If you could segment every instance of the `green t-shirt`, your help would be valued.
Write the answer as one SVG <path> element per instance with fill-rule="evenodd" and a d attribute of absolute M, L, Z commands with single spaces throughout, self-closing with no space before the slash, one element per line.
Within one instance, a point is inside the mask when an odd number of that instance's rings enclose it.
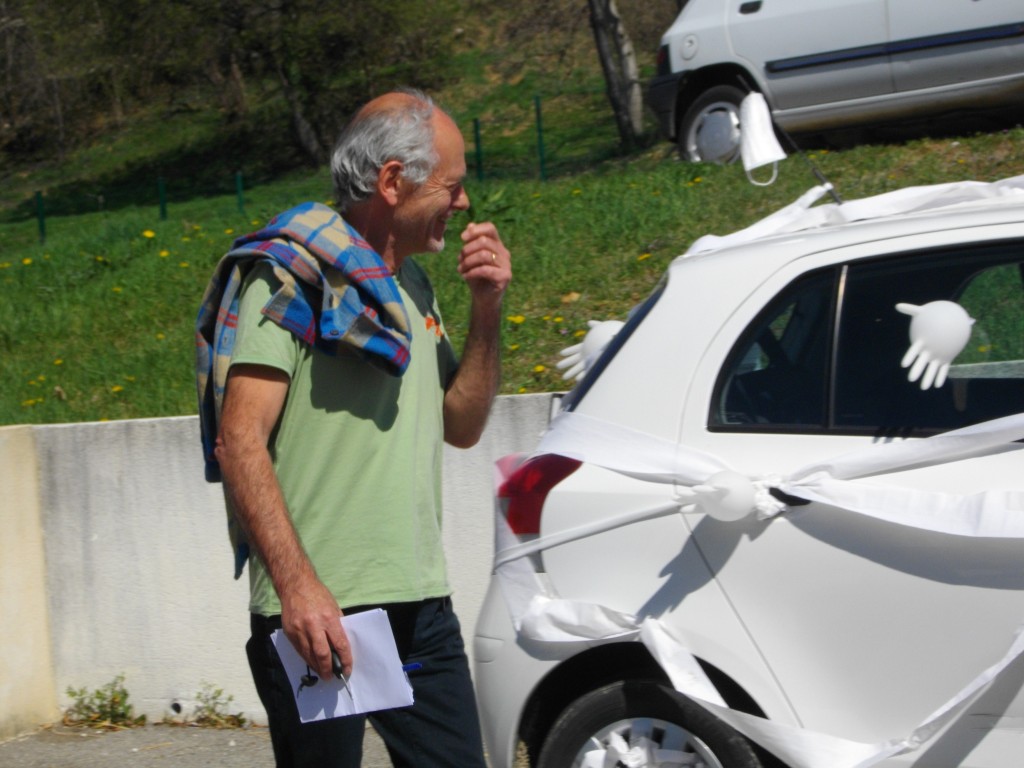
<path fill-rule="evenodd" d="M 405 260 L 397 279 L 413 332 L 410 364 L 403 376 L 390 375 L 345 347 L 335 356 L 313 349 L 260 313 L 279 283 L 267 263 L 255 266 L 245 281 L 231 362 L 266 365 L 285 371 L 292 378 L 282 416 L 271 437 L 270 454 L 296 531 L 322 582 L 331 590 L 341 607 L 417 600 L 450 594 L 442 545 L 441 473 L 443 441 L 443 394 L 457 364 L 427 276 L 415 262 Z M 250 555 L 250 611 L 265 615 L 281 613 L 280 602 L 260 557 Z"/>

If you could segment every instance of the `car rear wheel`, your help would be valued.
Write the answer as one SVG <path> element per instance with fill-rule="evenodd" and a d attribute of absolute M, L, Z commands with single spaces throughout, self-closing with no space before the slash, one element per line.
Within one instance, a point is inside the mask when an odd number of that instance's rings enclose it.
<path fill-rule="evenodd" d="M 693 162 L 704 162 L 725 164 L 735 162 L 740 157 L 740 105 L 745 95 L 739 88 L 728 85 L 716 85 L 702 92 L 688 107 L 681 118 L 677 135 L 679 149 L 684 159 Z"/>
<path fill-rule="evenodd" d="M 627 681 L 611 684 L 582 696 L 565 709 L 544 741 L 536 768 L 576 768 L 611 765 L 650 768 L 657 766 L 700 766 L 704 768 L 761 768 L 761 763 L 746 739 L 698 705 L 687 699 L 666 685 L 650 681 Z M 613 763 L 607 760 L 618 755 L 620 761 Z"/>

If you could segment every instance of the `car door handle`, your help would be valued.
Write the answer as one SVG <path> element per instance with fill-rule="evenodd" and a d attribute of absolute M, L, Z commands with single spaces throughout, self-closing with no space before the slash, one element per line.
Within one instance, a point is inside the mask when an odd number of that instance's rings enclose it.
<path fill-rule="evenodd" d="M 745 2 L 740 5 L 739 10 L 740 14 L 750 14 L 758 12 L 760 9 L 762 4 L 761 0 L 755 0 L 751 2 Z"/>

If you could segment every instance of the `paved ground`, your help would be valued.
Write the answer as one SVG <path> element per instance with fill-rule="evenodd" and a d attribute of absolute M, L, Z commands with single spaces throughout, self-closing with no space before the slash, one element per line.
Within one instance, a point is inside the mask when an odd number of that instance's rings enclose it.
<path fill-rule="evenodd" d="M 171 768 L 275 768 L 267 729 L 259 727 L 226 730 L 166 725 L 151 725 L 114 732 L 106 732 L 56 725 L 0 744 L 0 765 L 4 768 Z M 383 744 L 372 730 L 367 730 L 362 768 L 393 768 Z"/>

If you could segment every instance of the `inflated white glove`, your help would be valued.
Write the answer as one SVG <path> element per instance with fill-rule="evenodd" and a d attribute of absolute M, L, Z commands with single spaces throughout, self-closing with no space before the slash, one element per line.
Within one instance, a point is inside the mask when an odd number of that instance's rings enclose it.
<path fill-rule="evenodd" d="M 903 368 L 911 367 L 907 380 L 914 382 L 921 378 L 920 389 L 925 390 L 932 386 L 941 387 L 945 381 L 951 363 L 962 350 L 970 338 L 972 326 L 975 322 L 962 307 L 954 302 L 941 300 L 918 306 L 899 302 L 895 309 L 912 317 L 909 334 L 911 345 L 901 362 Z"/>
<path fill-rule="evenodd" d="M 622 321 L 596 321 L 592 320 L 587 322 L 590 328 L 581 343 L 561 350 L 562 360 L 557 363 L 556 367 L 561 370 L 568 369 L 563 375 L 564 380 L 572 379 L 582 380 L 585 374 L 601 352 L 624 325 Z"/>

